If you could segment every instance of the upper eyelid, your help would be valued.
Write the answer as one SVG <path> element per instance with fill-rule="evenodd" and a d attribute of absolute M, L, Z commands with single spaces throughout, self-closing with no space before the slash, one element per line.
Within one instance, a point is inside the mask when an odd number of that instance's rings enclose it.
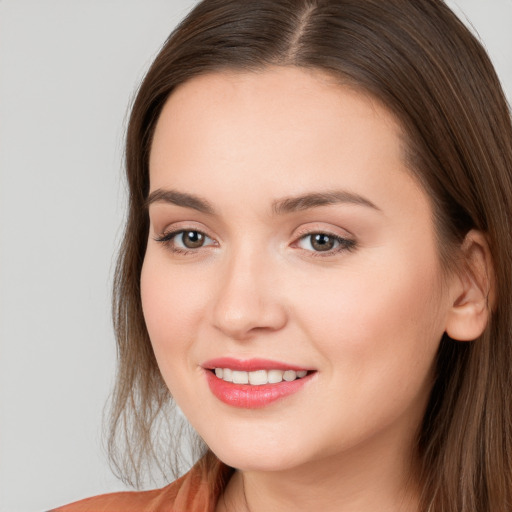
<path fill-rule="evenodd" d="M 211 231 L 202 224 L 195 221 L 181 221 L 167 224 L 163 228 L 159 229 L 156 228 L 152 222 L 151 225 L 151 230 L 158 236 L 165 236 L 171 233 L 177 233 L 183 231 L 196 231 L 201 233 L 211 238 L 219 238 L 213 235 L 212 235 Z"/>
<path fill-rule="evenodd" d="M 313 231 L 304 234 L 296 238 L 293 244 L 296 244 L 302 240 L 308 237 L 318 234 L 322 234 L 335 239 L 340 243 L 344 242 L 348 244 L 356 244 L 356 240 L 351 237 L 347 237 L 339 235 L 325 231 Z"/>
<path fill-rule="evenodd" d="M 183 227 L 185 228 L 180 228 L 165 230 L 154 238 L 158 241 L 164 241 L 161 239 L 169 238 L 169 240 L 183 233 L 187 232 L 197 232 L 203 234 L 207 238 L 216 242 L 215 238 L 211 236 L 206 232 L 199 229 L 191 228 Z"/>
<path fill-rule="evenodd" d="M 318 223 L 312 222 L 293 230 L 290 234 L 291 244 L 295 244 L 299 240 L 307 236 L 320 233 L 345 240 L 356 242 L 356 237 L 346 229 L 338 226 L 326 227 L 319 222 Z M 218 243 L 222 243 L 222 237 L 215 235 L 205 226 L 195 221 L 179 221 L 181 222 L 172 223 L 161 229 L 157 230 L 152 228 L 155 235 L 154 238 L 163 238 L 173 234 L 174 236 L 185 231 L 195 231 L 199 232 Z"/>
<path fill-rule="evenodd" d="M 338 227 L 326 228 L 318 224 L 312 223 L 314 225 L 307 225 L 296 230 L 294 232 L 293 236 L 297 239 L 301 238 L 308 235 L 320 233 L 340 238 L 347 239 L 355 241 L 355 237 L 352 233 L 347 230 L 343 228 Z"/>
<path fill-rule="evenodd" d="M 331 230 L 313 229 L 308 229 L 294 234 L 293 239 L 295 241 L 310 235 L 317 234 L 323 234 L 337 238 L 348 239 L 354 238 L 351 235 L 347 236 L 343 234 L 336 233 Z M 160 238 L 168 236 L 172 234 L 174 236 L 187 231 L 194 231 L 202 234 L 211 239 L 215 239 L 215 237 L 208 234 L 207 230 L 198 229 L 194 227 L 191 226 L 187 227 L 178 227 L 170 229 L 164 229 L 159 234 L 155 235 Z"/>

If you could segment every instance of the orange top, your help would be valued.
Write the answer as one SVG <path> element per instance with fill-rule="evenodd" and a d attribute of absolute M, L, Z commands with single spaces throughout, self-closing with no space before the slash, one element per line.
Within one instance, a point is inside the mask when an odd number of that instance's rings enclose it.
<path fill-rule="evenodd" d="M 146 491 L 128 491 L 95 496 L 55 509 L 49 512 L 214 512 L 219 497 L 226 485 L 234 470 L 221 462 L 209 451 L 188 473 L 169 485 L 161 489 Z"/>

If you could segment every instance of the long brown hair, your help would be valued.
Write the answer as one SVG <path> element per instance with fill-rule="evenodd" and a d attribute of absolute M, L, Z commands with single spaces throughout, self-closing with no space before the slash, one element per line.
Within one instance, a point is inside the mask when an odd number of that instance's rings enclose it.
<path fill-rule="evenodd" d="M 393 112 L 405 128 L 408 165 L 430 196 L 433 204 L 441 258 L 449 266 L 465 234 L 473 228 L 486 232 L 491 250 L 497 286 L 496 306 L 483 336 L 471 343 L 458 343 L 445 336 L 440 343 L 435 381 L 418 440 L 419 457 L 422 463 L 422 511 L 443 512 L 463 511 L 503 512 L 512 508 L 512 128 L 509 109 L 495 71 L 481 45 L 441 0 L 205 0 L 199 3 L 168 39 L 143 80 L 132 108 L 126 140 L 126 168 L 129 187 L 129 212 L 115 278 L 113 312 L 118 345 L 119 369 L 111 406 L 110 441 L 112 459 L 119 470 L 138 475 L 146 455 L 167 458 L 175 427 L 168 415 L 173 401 L 159 373 L 142 314 L 139 282 L 148 234 L 148 216 L 145 204 L 149 187 L 148 157 L 155 125 L 166 99 L 178 85 L 198 75 L 225 69 L 258 71 L 272 64 L 324 70 L 342 82 L 373 95 Z M 119 441 L 127 443 L 123 450 L 115 449 Z M 155 449 L 154 440 L 165 440 Z M 157 427 L 164 427 L 164 438 Z"/>

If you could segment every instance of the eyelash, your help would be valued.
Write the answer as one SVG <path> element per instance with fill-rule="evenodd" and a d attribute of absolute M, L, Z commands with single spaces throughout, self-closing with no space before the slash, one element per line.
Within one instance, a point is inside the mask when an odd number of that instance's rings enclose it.
<path fill-rule="evenodd" d="M 329 257 L 345 251 L 349 252 L 352 251 L 356 248 L 356 244 L 355 240 L 343 237 L 324 231 L 318 230 L 320 231 L 309 231 L 301 234 L 293 245 L 296 245 L 303 240 L 316 235 L 323 235 L 333 240 L 338 246 L 329 250 L 323 251 L 319 251 L 303 249 L 309 253 L 311 257 Z M 309 244 L 312 244 L 311 238 Z"/>
<path fill-rule="evenodd" d="M 318 251 L 303 249 L 305 251 L 309 253 L 311 257 L 328 257 L 344 251 L 352 251 L 356 248 L 356 244 L 355 240 L 346 238 L 324 231 L 308 231 L 299 236 L 294 244 L 297 244 L 308 237 L 311 237 L 315 235 L 324 235 L 334 240 L 338 245 L 337 247 L 326 251 Z M 212 240 L 210 237 L 200 230 L 192 229 L 178 229 L 161 235 L 154 238 L 154 240 L 167 246 L 175 254 L 185 255 L 197 253 L 198 249 L 204 248 L 206 246 L 201 246 L 195 249 L 183 249 L 173 244 L 174 239 L 179 235 L 188 232 L 198 233 L 208 239 Z"/>
<path fill-rule="evenodd" d="M 182 255 L 187 255 L 192 253 L 196 253 L 198 249 L 201 249 L 205 246 L 201 246 L 196 249 L 184 249 L 177 247 L 173 244 L 174 238 L 181 234 L 188 232 L 198 233 L 206 238 L 211 239 L 208 235 L 201 231 L 196 229 L 185 229 L 181 229 L 175 230 L 161 235 L 155 238 L 155 241 L 159 242 L 165 245 L 174 253 Z"/>

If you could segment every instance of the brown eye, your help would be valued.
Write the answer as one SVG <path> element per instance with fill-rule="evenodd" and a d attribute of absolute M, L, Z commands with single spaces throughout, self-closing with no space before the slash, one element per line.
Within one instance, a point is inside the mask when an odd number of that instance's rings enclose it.
<path fill-rule="evenodd" d="M 350 250 L 354 248 L 356 244 L 354 240 L 344 238 L 328 233 L 317 232 L 305 235 L 300 238 L 297 245 L 302 249 L 305 249 L 313 254 L 318 253 L 326 253 L 326 255 L 336 253 L 345 250 Z"/>
<path fill-rule="evenodd" d="M 183 246 L 189 249 L 193 249 L 198 248 L 203 246 L 206 238 L 204 234 L 198 231 L 184 231 L 176 237 L 181 239 L 181 243 L 182 241 Z"/>
<path fill-rule="evenodd" d="M 182 254 L 188 251 L 192 251 L 209 246 L 215 246 L 216 242 L 201 231 L 183 229 L 181 230 L 176 230 L 155 238 L 156 241 L 161 243 L 173 252 Z"/>
<path fill-rule="evenodd" d="M 335 237 L 327 234 L 321 233 L 318 233 L 310 235 L 310 239 L 311 247 L 316 251 L 328 251 L 334 248 L 337 241 Z"/>

